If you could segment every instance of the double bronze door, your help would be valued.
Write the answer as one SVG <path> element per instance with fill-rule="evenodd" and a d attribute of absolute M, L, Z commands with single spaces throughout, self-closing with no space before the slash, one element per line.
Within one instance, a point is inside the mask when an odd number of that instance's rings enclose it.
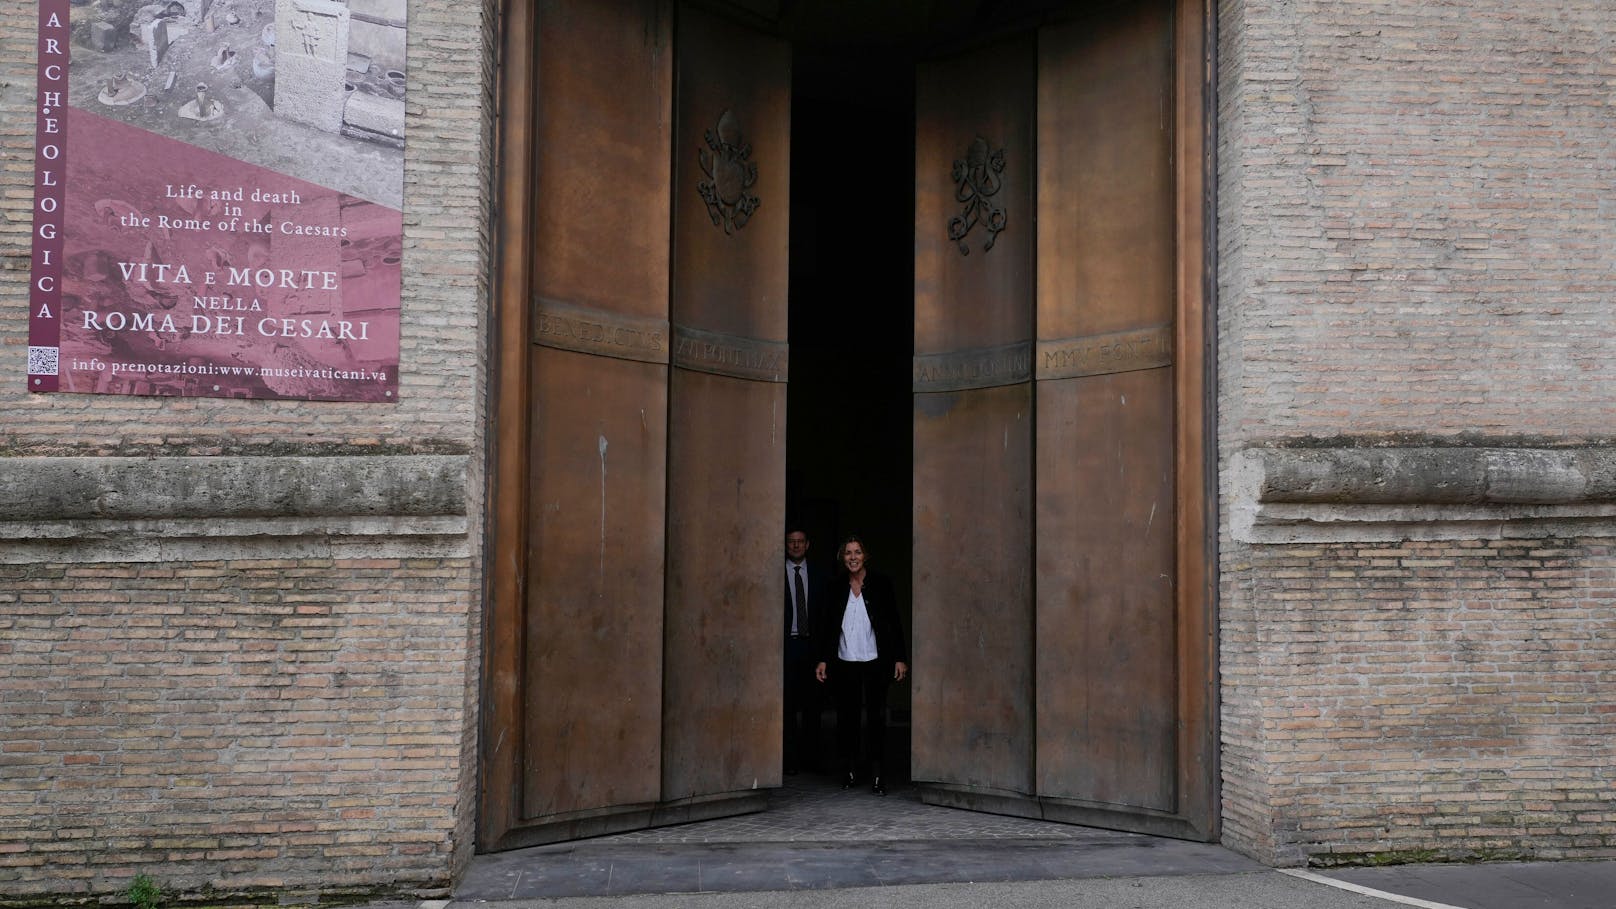
<path fill-rule="evenodd" d="M 499 849 L 752 810 L 780 780 L 781 554 L 785 493 L 791 54 L 786 40 L 704 9 L 661 1 L 573 0 L 509 5 L 502 67 L 498 377 L 479 847 Z M 1202 838 L 1215 836 L 1202 410 L 1203 4 L 1197 0 L 1147 0 L 1062 16 L 921 65 L 916 76 L 912 776 L 929 802 Z"/>

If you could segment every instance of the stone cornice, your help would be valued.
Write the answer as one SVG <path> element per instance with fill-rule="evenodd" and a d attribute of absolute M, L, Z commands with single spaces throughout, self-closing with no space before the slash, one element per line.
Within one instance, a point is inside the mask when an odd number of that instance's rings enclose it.
<path fill-rule="evenodd" d="M 1616 449 L 1604 447 L 1563 448 L 1422 446 L 1375 448 L 1339 447 L 1252 447 L 1233 457 L 1229 508 L 1232 534 L 1237 541 L 1257 543 L 1380 541 L 1403 539 L 1486 539 L 1616 535 Z"/>
<path fill-rule="evenodd" d="M 73 457 L 0 458 L 0 562 L 156 561 L 236 558 L 465 556 L 467 549 L 467 484 L 469 460 L 465 455 L 379 455 L 316 457 L 173 457 L 169 458 Z"/>

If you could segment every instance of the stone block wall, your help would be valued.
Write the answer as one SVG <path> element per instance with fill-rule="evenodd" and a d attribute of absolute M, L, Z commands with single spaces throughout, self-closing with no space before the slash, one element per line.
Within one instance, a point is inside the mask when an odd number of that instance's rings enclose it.
<path fill-rule="evenodd" d="M 494 4 L 410 2 L 400 400 L 388 405 L 27 393 L 24 384 L 32 191 L 35 4 L 0 0 L 0 376 L 0 482 L 0 893 L 7 899 L 39 900 L 120 892 L 136 872 L 150 873 L 169 893 L 211 894 L 318 891 L 442 893 L 473 849 L 482 582 L 482 490 L 486 423 Z"/>
<path fill-rule="evenodd" d="M 1223 0 L 1218 5 L 1218 379 L 1223 817 L 1224 843 L 1276 863 L 1616 855 L 1616 754 L 1606 691 L 1612 680 L 1612 545 L 1616 538 L 1616 494 L 1609 468 L 1616 404 L 1616 108 L 1611 105 L 1616 20 L 1600 0 L 1563 0 L 1527 6 L 1495 0 L 1406 4 L 1320 0 Z"/>

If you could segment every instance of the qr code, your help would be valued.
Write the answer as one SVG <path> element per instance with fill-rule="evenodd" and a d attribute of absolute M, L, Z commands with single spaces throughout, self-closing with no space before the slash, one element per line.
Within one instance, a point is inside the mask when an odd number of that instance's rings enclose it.
<path fill-rule="evenodd" d="M 58 375 L 59 357 L 59 347 L 29 347 L 28 356 L 27 375 L 46 375 L 53 376 Z"/>

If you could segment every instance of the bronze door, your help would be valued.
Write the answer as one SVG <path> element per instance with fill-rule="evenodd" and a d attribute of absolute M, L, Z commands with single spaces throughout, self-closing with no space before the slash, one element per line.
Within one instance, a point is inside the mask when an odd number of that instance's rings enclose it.
<path fill-rule="evenodd" d="M 762 808 L 762 789 L 780 783 L 779 539 L 784 507 L 789 56 L 784 43 L 662 0 L 575 0 L 508 7 L 500 151 L 507 174 L 499 227 L 503 242 L 531 245 L 501 250 L 499 339 L 503 369 L 497 399 L 499 432 L 483 741 L 482 849 L 500 849 Z"/>
<path fill-rule="evenodd" d="M 1202 427 L 1203 5 L 1192 0 L 1149 0 L 1110 7 L 922 67 L 917 79 L 914 561 L 914 778 L 933 803 L 1199 838 L 1216 836 Z"/>
<path fill-rule="evenodd" d="M 685 6 L 679 15 L 676 107 L 672 382 L 670 415 L 666 662 L 663 710 L 663 799 L 756 798 L 760 787 L 780 784 L 781 554 L 785 501 L 790 55 L 785 43 Z"/>
<path fill-rule="evenodd" d="M 1035 282 L 1034 42 L 1030 35 L 963 56 L 922 66 L 917 75 L 914 416 L 913 620 L 914 658 L 912 777 L 918 781 L 944 781 L 982 795 L 1031 793 L 1034 773 L 1033 552 L 1033 390 L 1030 377 Z"/>

